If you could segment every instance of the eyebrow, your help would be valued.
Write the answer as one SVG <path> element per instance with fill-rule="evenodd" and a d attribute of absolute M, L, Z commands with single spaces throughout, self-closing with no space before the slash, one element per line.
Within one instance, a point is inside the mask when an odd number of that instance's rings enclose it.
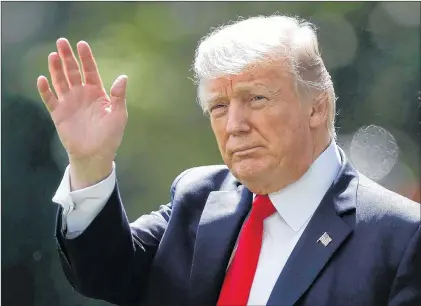
<path fill-rule="evenodd" d="M 258 83 L 256 82 L 254 83 L 241 83 L 235 86 L 235 91 L 250 91 L 257 87 L 258 88 L 263 88 L 267 90 L 269 90 L 268 86 L 262 83 Z"/>
<path fill-rule="evenodd" d="M 234 92 L 239 93 L 250 92 L 256 89 L 256 88 L 263 89 L 267 90 L 269 93 L 273 93 L 272 92 L 268 87 L 268 86 L 262 83 L 239 83 L 241 84 L 237 84 L 234 88 Z M 218 93 L 207 93 L 203 98 L 204 103 L 207 105 L 217 102 L 217 101 L 226 98 L 225 94 L 217 92 Z"/>

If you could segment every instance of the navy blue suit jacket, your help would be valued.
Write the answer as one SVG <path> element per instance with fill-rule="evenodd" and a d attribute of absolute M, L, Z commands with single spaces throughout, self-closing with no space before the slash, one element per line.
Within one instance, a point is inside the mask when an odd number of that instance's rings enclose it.
<path fill-rule="evenodd" d="M 235 178 L 225 166 L 207 166 L 187 170 L 177 177 L 171 188 L 171 200 L 157 211 L 143 216 L 130 225 L 119 195 L 118 184 L 104 208 L 83 234 L 74 239 L 64 239 L 61 230 L 61 208 L 57 216 L 56 239 L 63 269 L 69 281 L 75 290 L 88 297 L 105 300 L 120 305 L 190 305 L 194 306 L 215 305 L 222 285 L 227 265 L 241 226 L 250 209 L 253 194 Z M 421 306 L 421 260 L 420 205 L 383 188 L 356 171 L 341 150 L 342 164 L 340 173 L 326 194 L 288 260 L 271 293 L 268 305 L 343 306 Z M 333 241 L 326 247 L 317 240 L 326 231 Z"/>

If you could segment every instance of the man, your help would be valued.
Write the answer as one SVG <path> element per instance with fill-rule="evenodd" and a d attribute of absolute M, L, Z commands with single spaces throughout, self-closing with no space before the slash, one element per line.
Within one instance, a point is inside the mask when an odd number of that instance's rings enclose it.
<path fill-rule="evenodd" d="M 209 114 L 212 128 L 225 165 L 193 168 L 181 173 L 172 184 L 170 202 L 129 224 L 120 198 L 113 160 L 121 141 L 127 118 L 125 100 L 126 76 L 119 77 L 113 85 L 109 97 L 103 87 L 90 49 L 86 41 L 77 44 L 84 81 L 68 41 L 62 38 L 57 41 L 58 52 L 49 55 L 49 67 L 57 98 L 53 94 L 45 77 L 39 77 L 38 87 L 69 157 L 69 163 L 62 182 L 53 200 L 62 205 L 58 211 L 56 236 L 62 266 L 70 283 L 80 294 L 122 305 L 359 305 L 421 305 L 421 267 L 420 208 L 418 204 L 383 188 L 356 171 L 334 140 L 335 95 L 332 82 L 319 54 L 317 39 L 311 24 L 283 16 L 252 18 L 218 29 L 205 38 L 198 47 L 194 66 L 198 82 L 198 95 L 203 109 Z"/>

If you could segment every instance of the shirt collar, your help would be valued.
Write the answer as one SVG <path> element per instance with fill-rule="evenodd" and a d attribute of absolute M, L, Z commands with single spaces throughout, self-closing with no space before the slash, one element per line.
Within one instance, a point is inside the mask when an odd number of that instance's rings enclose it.
<path fill-rule="evenodd" d="M 283 189 L 277 192 L 268 195 L 280 215 L 291 228 L 295 231 L 299 231 L 302 227 L 312 216 L 337 175 L 341 165 L 341 158 L 336 144 L 333 139 L 328 147 L 313 163 L 305 174 L 297 181 Z"/>

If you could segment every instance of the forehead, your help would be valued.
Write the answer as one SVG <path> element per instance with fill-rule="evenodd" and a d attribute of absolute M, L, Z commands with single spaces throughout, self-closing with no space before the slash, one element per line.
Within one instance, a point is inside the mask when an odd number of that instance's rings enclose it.
<path fill-rule="evenodd" d="M 270 91 L 277 91 L 283 84 L 285 85 L 290 82 L 291 76 L 283 66 L 279 65 L 259 65 L 261 66 L 249 68 L 236 75 L 229 75 L 220 77 L 202 82 L 200 91 L 201 99 L 208 101 L 213 98 L 222 96 L 226 96 L 240 92 L 249 91 L 260 88 Z"/>

